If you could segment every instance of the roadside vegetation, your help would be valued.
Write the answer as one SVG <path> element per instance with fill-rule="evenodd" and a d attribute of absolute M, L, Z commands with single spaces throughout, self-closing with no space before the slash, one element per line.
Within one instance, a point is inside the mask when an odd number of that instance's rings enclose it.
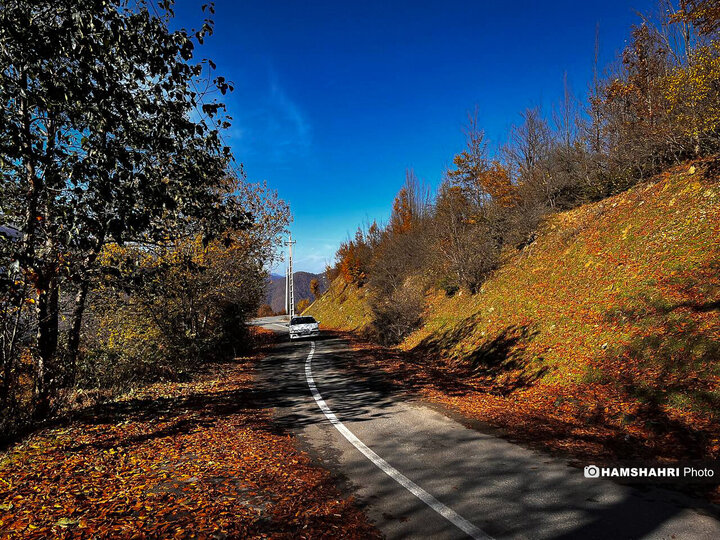
<path fill-rule="evenodd" d="M 700 162 L 690 166 L 685 165 L 616 196 L 550 217 L 539 230 L 537 240 L 499 268 L 475 296 L 465 293 L 448 297 L 443 290 L 429 290 L 425 296 L 423 323 L 390 352 L 374 351 L 385 360 L 372 365 L 386 368 L 400 382 L 420 379 L 428 397 L 460 409 L 464 414 L 529 434 L 558 449 L 581 450 L 594 457 L 613 451 L 613 457 L 660 455 L 666 457 L 717 457 L 720 453 L 720 402 L 717 398 L 720 387 L 720 282 L 718 274 L 720 255 L 720 184 L 717 174 L 708 175 L 713 162 Z M 309 311 L 327 326 L 372 336 L 372 313 L 366 290 L 338 281 Z"/>
<path fill-rule="evenodd" d="M 203 8 L 206 17 L 197 30 L 169 30 L 173 3 L 149 4 L 112 0 L 34 2 L 11 0 L 0 9 L 0 172 L 0 440 L 9 438 L 67 408 L 110 398 L 147 383 L 183 380 L 204 363 L 238 355 L 252 344 L 243 322 L 255 314 L 263 298 L 267 268 L 289 219 L 288 206 L 263 185 L 249 185 L 222 138 L 230 123 L 221 100 L 233 85 L 216 72 L 212 60 L 197 58 L 195 50 L 213 32 L 212 5 Z"/>
<path fill-rule="evenodd" d="M 631 32 L 627 49 L 605 77 L 596 77 L 586 104 L 575 101 L 566 83 L 563 98 L 548 119 L 537 108 L 524 112 L 523 122 L 509 131 L 508 143 L 489 153 L 477 114 L 470 115 L 466 149 L 459 153 L 434 194 L 410 173 L 395 200 L 388 224 L 363 227 L 337 251 L 337 262 L 327 273 L 335 279 L 330 290 L 307 310 L 328 327 L 359 331 L 380 344 L 397 346 L 393 370 L 401 361 L 409 373 L 417 368 L 440 379 L 451 376 L 458 384 L 433 395 L 470 415 L 499 425 L 562 425 L 568 435 L 559 438 L 570 448 L 597 428 L 597 451 L 609 440 L 632 440 L 625 454 L 706 457 L 719 456 L 720 376 L 720 170 L 717 154 L 720 149 L 720 69 L 719 12 L 714 2 L 683 2 L 680 10 L 665 9 L 660 18 L 644 18 Z"/>

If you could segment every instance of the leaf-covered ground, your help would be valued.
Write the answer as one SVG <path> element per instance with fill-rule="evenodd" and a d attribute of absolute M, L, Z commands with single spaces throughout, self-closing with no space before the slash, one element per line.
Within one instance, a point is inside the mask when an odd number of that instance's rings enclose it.
<path fill-rule="evenodd" d="M 491 381 L 451 370 L 447 366 L 429 364 L 425 358 L 406 351 L 387 348 L 368 342 L 351 332 L 335 332 L 352 344 L 351 361 L 345 364 L 357 378 L 371 378 L 377 381 L 381 375 L 385 386 L 399 392 L 407 391 L 441 407 L 446 411 L 459 413 L 463 420 L 479 421 L 481 430 L 500 428 L 499 434 L 510 440 L 569 459 L 579 464 L 611 462 L 618 460 L 656 460 L 669 462 L 690 457 L 710 457 L 699 453 L 704 452 L 703 439 L 720 439 L 720 426 L 706 419 L 696 431 L 689 432 L 683 425 L 656 426 L 656 417 L 641 415 L 632 426 L 615 425 L 592 418 L 579 418 L 575 409 L 557 405 L 563 400 L 572 400 L 577 404 L 604 402 L 614 405 L 612 396 L 601 393 L 602 389 L 582 387 L 549 387 L 541 384 L 523 392 L 503 395 Z M 699 484 L 695 486 L 677 485 L 678 489 L 720 504 L 720 487 L 712 484 Z M 591 392 L 591 396 L 583 397 L 582 391 Z"/>
<path fill-rule="evenodd" d="M 486 282 L 479 294 L 447 297 L 441 292 L 429 292 L 423 325 L 394 351 L 375 352 L 383 357 L 375 367 L 387 368 L 400 382 L 412 372 L 426 395 L 471 417 L 504 427 L 513 437 L 583 457 L 719 458 L 720 446 L 720 166 L 713 160 L 680 166 L 622 194 L 551 217 L 539 232 L 537 240 L 521 252 L 508 253 L 504 265 Z M 367 324 L 367 292 L 335 283 L 329 292 L 310 308 L 309 313 L 330 326 L 345 330 L 362 330 Z"/>
<path fill-rule="evenodd" d="M 329 473 L 313 464 L 309 456 L 297 449 L 291 437 L 272 426 L 270 409 L 253 393 L 252 358 L 240 361 L 214 365 L 188 383 L 158 384 L 111 403 L 81 411 L 66 426 L 46 429 L 0 453 L 0 538 L 244 538 L 248 537 L 297 538 L 370 538 L 379 536 L 361 511 L 337 490 Z"/>

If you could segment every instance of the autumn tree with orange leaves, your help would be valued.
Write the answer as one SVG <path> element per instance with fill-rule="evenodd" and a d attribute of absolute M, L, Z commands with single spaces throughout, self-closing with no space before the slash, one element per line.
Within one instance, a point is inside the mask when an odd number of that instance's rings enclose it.
<path fill-rule="evenodd" d="M 320 297 L 321 293 L 321 289 L 320 282 L 316 279 L 315 278 L 310 281 L 310 289 L 311 293 L 316 300 Z"/>
<path fill-rule="evenodd" d="M 365 240 L 364 234 L 362 230 L 358 229 L 354 238 L 346 241 L 342 243 L 336 254 L 337 263 L 335 267 L 346 283 L 351 283 L 361 287 L 366 283 L 371 256 L 371 251 Z"/>
<path fill-rule="evenodd" d="M 393 202 L 388 231 L 397 234 L 402 234 L 410 232 L 427 215 L 431 200 L 429 189 L 422 185 L 418 180 L 413 170 L 409 169 L 406 173 L 406 178 L 404 184 L 397 194 Z"/>

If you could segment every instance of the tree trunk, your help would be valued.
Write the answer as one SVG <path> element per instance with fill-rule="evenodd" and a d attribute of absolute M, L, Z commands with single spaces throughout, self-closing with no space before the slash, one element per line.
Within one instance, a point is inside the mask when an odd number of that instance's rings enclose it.
<path fill-rule="evenodd" d="M 73 386 L 75 383 L 77 372 L 77 362 L 79 353 L 80 337 L 82 325 L 82 319 L 84 313 L 89 286 L 88 280 L 83 280 L 76 294 L 75 299 L 71 323 L 68 333 L 67 369 L 68 379 L 68 385 Z"/>
<path fill-rule="evenodd" d="M 36 399 L 35 418 L 45 418 L 51 413 L 51 400 L 57 387 L 57 362 L 58 322 L 59 315 L 58 311 L 59 289 L 57 277 L 54 271 L 51 269 L 41 278 L 37 304 L 37 340 L 38 370 L 36 378 Z"/>
<path fill-rule="evenodd" d="M 22 72 L 20 76 L 20 85 L 21 91 L 19 96 L 22 119 L 22 128 L 20 142 L 22 159 L 25 169 L 27 186 L 26 213 L 26 222 L 23 228 L 23 248 L 21 252 L 21 265 L 30 272 L 31 280 L 38 293 L 38 299 L 35 307 L 37 320 L 36 342 L 38 359 L 35 386 L 35 406 L 34 415 L 39 418 L 47 416 L 50 411 L 50 403 L 54 374 L 58 332 L 58 285 L 56 268 L 51 264 L 41 264 L 36 255 L 36 244 L 38 240 L 38 229 L 48 218 L 46 208 L 45 215 L 41 214 L 40 208 L 45 190 L 43 175 L 37 175 L 35 159 L 32 146 L 31 113 L 27 94 L 29 85 L 27 73 Z"/>

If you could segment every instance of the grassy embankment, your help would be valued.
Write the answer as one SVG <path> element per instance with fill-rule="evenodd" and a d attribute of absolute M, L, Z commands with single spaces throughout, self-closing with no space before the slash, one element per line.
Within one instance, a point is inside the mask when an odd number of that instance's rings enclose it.
<path fill-rule="evenodd" d="M 477 295 L 461 294 L 448 299 L 441 291 L 428 294 L 424 324 L 397 348 L 409 354 L 391 354 L 397 375 L 412 369 L 431 369 L 462 382 L 463 392 L 426 387 L 427 395 L 456 407 L 468 415 L 500 425 L 527 439 L 545 429 L 548 445 L 589 455 L 609 455 L 608 440 L 617 442 L 615 455 L 720 456 L 720 192 L 717 168 L 705 163 L 679 167 L 615 197 L 552 216 L 542 227 L 535 242 L 520 252 L 512 253 Z M 329 292 L 307 310 L 329 328 L 361 331 L 370 323 L 366 292 L 335 281 Z"/>

